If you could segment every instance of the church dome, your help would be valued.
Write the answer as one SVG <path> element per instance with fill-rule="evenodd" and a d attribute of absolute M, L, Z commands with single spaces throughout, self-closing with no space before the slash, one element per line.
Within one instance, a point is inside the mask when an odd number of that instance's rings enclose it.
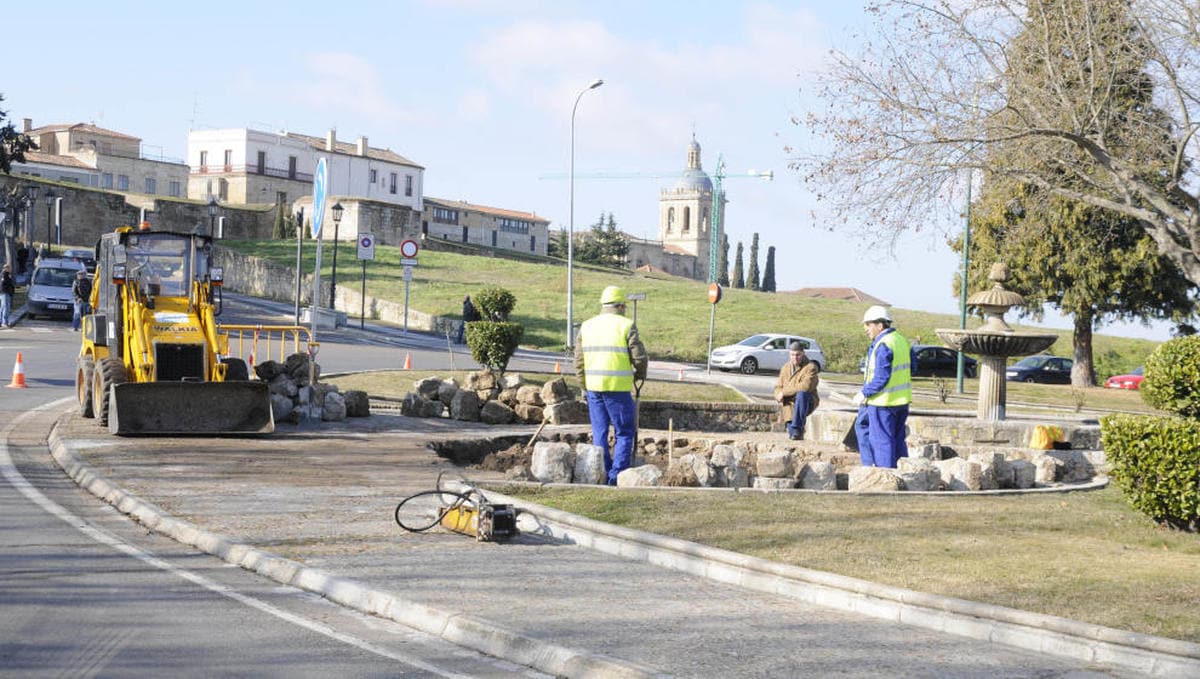
<path fill-rule="evenodd" d="M 713 187 L 712 183 L 708 175 L 703 170 L 688 168 L 674 186 L 675 190 L 692 190 L 711 191 Z"/>

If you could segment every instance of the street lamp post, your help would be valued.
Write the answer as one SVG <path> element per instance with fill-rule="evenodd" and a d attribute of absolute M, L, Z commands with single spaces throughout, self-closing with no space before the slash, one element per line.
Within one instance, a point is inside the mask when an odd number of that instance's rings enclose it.
<path fill-rule="evenodd" d="M 304 225 L 304 210 L 301 206 L 296 213 L 296 238 L 297 242 L 296 253 L 295 280 L 295 324 L 300 326 L 301 312 L 301 272 Z"/>
<path fill-rule="evenodd" d="M 603 79 L 597 79 L 578 93 L 573 105 L 570 122 L 570 154 L 569 177 L 569 223 L 567 267 L 567 335 L 566 346 L 568 350 L 573 349 L 574 341 L 573 300 L 573 245 L 574 223 L 574 172 L 575 116 L 580 100 L 585 93 L 604 84 Z"/>
<path fill-rule="evenodd" d="M 331 209 L 331 213 L 335 227 L 333 243 L 333 256 L 329 306 L 332 311 L 334 308 L 337 274 L 338 234 L 340 222 L 343 214 L 344 209 L 340 202 L 334 205 Z"/>
<path fill-rule="evenodd" d="M 210 239 L 215 238 L 215 218 L 217 213 L 218 205 L 215 196 L 210 195 L 209 200 L 207 204 L 208 212 L 210 219 Z"/>
<path fill-rule="evenodd" d="M 47 208 L 47 234 L 46 245 L 48 252 L 51 246 L 53 235 L 52 236 L 53 226 L 53 207 L 57 196 L 53 190 L 48 189 L 43 193 Z"/>

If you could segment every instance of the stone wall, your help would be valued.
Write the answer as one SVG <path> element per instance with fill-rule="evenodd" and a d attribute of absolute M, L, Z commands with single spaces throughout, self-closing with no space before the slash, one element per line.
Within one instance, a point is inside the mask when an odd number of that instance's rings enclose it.
<path fill-rule="evenodd" d="M 1051 424 L 1061 428 L 1065 439 L 1074 449 L 1100 450 L 1100 425 L 1076 421 L 1043 419 L 1039 420 L 1012 419 L 996 422 L 979 420 L 974 417 L 958 417 L 935 414 L 915 413 L 908 418 L 907 439 L 911 441 L 921 439 L 939 442 L 943 448 L 954 450 L 956 446 L 1028 446 L 1034 429 L 1037 425 Z M 852 428 L 857 411 L 849 410 L 826 409 L 822 407 L 809 418 L 805 437 L 817 442 L 843 444 L 856 448 L 856 439 Z"/>
<path fill-rule="evenodd" d="M 667 430 L 669 422 L 676 431 L 741 432 L 751 431 L 762 432 L 770 431 L 778 412 L 778 406 L 767 404 L 691 403 L 682 403 L 659 401 L 642 401 L 639 405 L 639 426 L 645 428 Z"/>

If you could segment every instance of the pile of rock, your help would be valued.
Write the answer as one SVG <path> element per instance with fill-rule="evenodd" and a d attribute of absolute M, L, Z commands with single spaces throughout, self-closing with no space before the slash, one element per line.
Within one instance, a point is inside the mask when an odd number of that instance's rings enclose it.
<path fill-rule="evenodd" d="M 407 394 L 401 404 L 401 415 L 416 417 L 449 417 L 453 419 L 496 425 L 515 423 L 584 424 L 589 421 L 586 404 L 575 400 L 571 390 L 562 378 L 551 380 L 540 387 L 527 383 L 519 372 L 507 374 L 498 377 L 487 369 L 468 374 L 462 386 L 453 378 L 430 377 L 414 382 L 415 391 Z"/>
<path fill-rule="evenodd" d="M 320 375 L 320 366 L 303 353 L 296 353 L 287 357 L 284 362 L 269 360 L 255 365 L 254 371 L 258 379 L 268 384 L 274 421 L 297 423 L 305 417 L 327 421 L 340 421 L 348 417 L 366 417 L 370 415 L 368 396 L 364 391 L 351 390 L 341 393 L 336 385 L 317 382 Z"/>

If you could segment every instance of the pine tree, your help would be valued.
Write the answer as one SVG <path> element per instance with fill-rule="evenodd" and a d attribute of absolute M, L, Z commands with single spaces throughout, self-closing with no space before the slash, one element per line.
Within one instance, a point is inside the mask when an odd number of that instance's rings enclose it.
<path fill-rule="evenodd" d="M 757 258 L 758 256 L 759 234 L 755 232 L 752 236 L 752 241 L 750 251 L 749 273 L 747 283 L 751 290 L 759 290 L 760 286 L 759 271 Z"/>
<path fill-rule="evenodd" d="M 730 283 L 728 258 L 729 252 L 729 242 L 726 233 L 721 233 L 721 250 L 719 254 L 717 283 L 722 286 L 728 287 Z"/>
<path fill-rule="evenodd" d="M 773 246 L 768 246 L 767 254 L 761 286 L 761 290 L 765 292 L 776 292 L 775 271 L 775 252 L 776 248 Z"/>
<path fill-rule="evenodd" d="M 285 217 L 282 204 L 278 204 L 276 207 L 276 212 L 272 236 L 274 239 L 281 240 L 287 238 L 285 227 Z"/>
<path fill-rule="evenodd" d="M 745 287 L 743 269 L 743 244 L 739 241 L 736 251 L 732 285 L 736 288 L 740 289 Z"/>

